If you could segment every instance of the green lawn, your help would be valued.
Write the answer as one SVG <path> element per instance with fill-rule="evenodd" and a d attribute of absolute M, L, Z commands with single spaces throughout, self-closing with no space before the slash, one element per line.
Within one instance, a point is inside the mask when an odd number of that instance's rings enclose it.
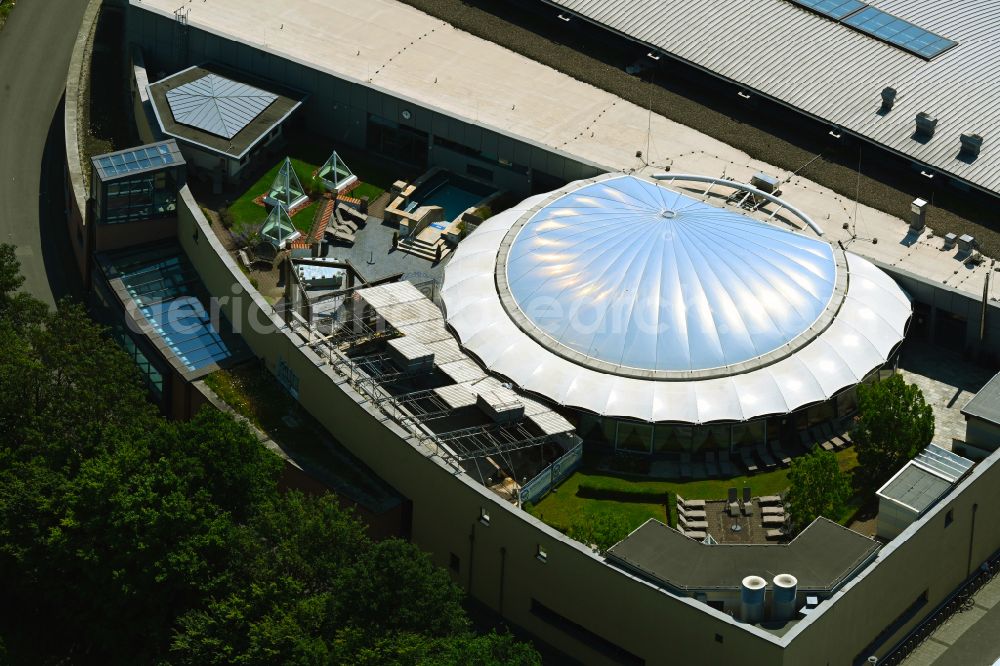
<path fill-rule="evenodd" d="M 565 531 L 575 522 L 587 521 L 600 514 L 612 513 L 622 516 L 629 524 L 630 529 L 634 529 L 651 517 L 666 523 L 666 508 L 663 504 L 588 498 L 580 496 L 580 483 L 609 492 L 666 494 L 670 496 L 671 525 L 675 518 L 672 496 L 679 494 L 686 499 L 725 500 L 729 488 L 750 486 L 754 496 L 781 494 L 788 489 L 788 469 L 780 469 L 770 472 L 722 480 L 718 479 L 682 482 L 653 480 L 623 476 L 582 468 L 541 500 L 538 504 L 527 507 L 530 513 L 558 530 Z M 857 466 L 857 457 L 852 447 L 836 454 L 842 470 L 849 472 Z M 853 500 L 852 510 L 844 514 L 844 521 L 852 518 L 860 501 Z"/>
<path fill-rule="evenodd" d="M 256 204 L 254 199 L 267 191 L 275 179 L 284 159 L 278 162 L 246 190 L 244 194 L 229 206 L 229 212 L 232 218 L 234 231 L 239 231 L 263 223 L 267 215 L 267 209 Z M 304 187 L 307 185 L 318 165 L 295 158 L 291 158 L 292 166 Z M 307 209 L 300 211 L 291 218 L 297 229 L 307 232 L 311 224 L 312 218 L 310 210 L 314 212 L 316 204 L 312 204 Z"/>
<path fill-rule="evenodd" d="M 270 187 L 283 163 L 283 159 L 278 162 L 246 190 L 243 195 L 231 203 L 229 207 L 233 230 L 237 232 L 262 224 L 266 218 L 267 210 L 253 201 Z M 395 179 L 383 164 L 350 151 L 342 151 L 338 149 L 346 163 L 354 172 L 362 183 L 349 193 L 356 198 L 367 196 L 372 202 L 383 194 Z M 308 186 L 313 174 L 325 161 L 329 155 L 324 153 L 328 148 L 318 149 L 314 140 L 311 144 L 298 137 L 289 139 L 288 152 L 291 157 L 292 165 L 304 188 Z M 309 232 L 318 202 L 314 202 L 291 217 L 296 228 L 305 233 Z"/>

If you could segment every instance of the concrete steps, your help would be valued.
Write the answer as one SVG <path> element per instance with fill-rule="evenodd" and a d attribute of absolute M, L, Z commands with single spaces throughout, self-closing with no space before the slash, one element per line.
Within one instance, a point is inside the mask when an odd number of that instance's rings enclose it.
<path fill-rule="evenodd" d="M 399 240 L 397 245 L 397 249 L 403 252 L 426 259 L 432 262 L 436 260 L 437 247 L 441 247 L 441 258 L 443 259 L 451 250 L 441 237 L 435 242 L 431 243 L 417 238 L 404 238 Z"/>

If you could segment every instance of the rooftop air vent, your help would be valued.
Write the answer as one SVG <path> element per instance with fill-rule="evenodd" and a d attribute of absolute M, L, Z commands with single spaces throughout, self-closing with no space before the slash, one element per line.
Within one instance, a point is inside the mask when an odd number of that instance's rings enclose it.
<path fill-rule="evenodd" d="M 916 116 L 916 134 L 928 137 L 933 136 L 937 122 L 937 118 L 925 112 L 919 112 Z"/>
<path fill-rule="evenodd" d="M 974 158 L 979 155 L 983 141 L 983 137 L 975 133 L 964 133 L 960 135 L 961 148 L 961 152 L 964 157 Z"/>
<path fill-rule="evenodd" d="M 881 91 L 882 107 L 882 111 L 887 112 L 892 109 L 894 104 L 897 93 L 896 89 L 892 87 L 886 87 Z"/>

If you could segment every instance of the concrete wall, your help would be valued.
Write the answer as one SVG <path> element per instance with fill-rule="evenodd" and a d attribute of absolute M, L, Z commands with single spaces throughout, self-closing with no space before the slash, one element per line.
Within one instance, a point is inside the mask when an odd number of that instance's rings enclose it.
<path fill-rule="evenodd" d="M 966 449 L 976 458 L 1000 448 L 1000 426 L 985 420 L 973 417 L 966 417 Z"/>
<path fill-rule="evenodd" d="M 369 404 L 286 329 L 282 321 L 251 286 L 213 234 L 187 188 L 182 189 L 178 237 L 210 292 L 220 296 L 240 296 L 220 302 L 223 312 L 272 371 L 281 358 L 299 378 L 299 402 L 344 445 L 413 503 L 412 541 L 431 554 L 436 563 L 447 568 L 451 552 L 460 557 L 460 569 L 454 579 L 486 605 L 556 647 L 588 664 L 619 663 L 531 613 L 532 598 L 589 630 L 643 658 L 648 664 L 782 663 L 781 649 L 775 637 L 740 627 L 731 618 L 694 601 L 668 595 L 609 566 L 585 548 L 504 501 L 464 474 L 458 474 L 438 457 L 428 457 L 415 440 Z M 244 325 L 251 316 L 280 330 L 260 331 Z M 489 527 L 478 522 L 482 508 L 490 513 Z M 544 563 L 536 558 L 539 545 L 548 553 Z"/>
<path fill-rule="evenodd" d="M 966 294 L 953 287 L 932 283 L 905 270 L 873 260 L 869 260 L 894 278 L 916 301 L 930 307 L 929 320 L 923 324 L 928 339 L 973 355 L 986 354 L 993 358 L 1000 358 L 1000 304 L 991 301 L 987 303 L 982 339 L 980 333 L 983 316 L 982 298 Z M 943 331 L 941 320 L 947 314 L 962 318 L 966 323 L 964 334 L 956 339 L 942 340 Z M 919 312 L 914 317 L 921 316 Z"/>
<path fill-rule="evenodd" d="M 86 227 L 88 184 L 83 176 L 82 161 L 83 153 L 79 142 L 81 117 L 78 109 L 88 82 L 84 79 L 89 73 L 89 62 L 92 43 L 101 6 L 101 0 L 90 0 L 84 15 L 71 58 L 66 80 L 64 120 L 64 138 L 67 161 L 66 176 L 65 206 L 67 211 L 67 229 L 77 265 L 85 285 L 89 283 L 88 264 L 90 253 L 88 231 Z"/>
<path fill-rule="evenodd" d="M 396 96 L 374 85 L 351 80 L 286 59 L 193 27 L 183 28 L 170 16 L 165 16 L 139 6 L 131 6 L 127 16 L 127 37 L 131 44 L 142 46 L 151 80 L 157 80 L 160 73 L 177 71 L 191 65 L 211 61 L 253 73 L 307 93 L 309 97 L 297 113 L 309 130 L 340 144 L 365 149 L 368 113 L 374 114 L 398 124 L 457 142 L 469 148 L 527 168 L 521 175 L 498 164 L 491 169 L 496 175 L 496 184 L 518 195 L 531 192 L 531 169 L 565 181 L 593 176 L 605 170 L 561 152 L 510 136 L 473 121 L 454 118 L 439 111 Z M 428 159 L 431 166 L 439 164 L 459 173 L 465 173 L 467 163 L 483 167 L 483 161 L 429 145 Z M 403 110 L 411 112 L 408 119 L 402 117 Z"/>

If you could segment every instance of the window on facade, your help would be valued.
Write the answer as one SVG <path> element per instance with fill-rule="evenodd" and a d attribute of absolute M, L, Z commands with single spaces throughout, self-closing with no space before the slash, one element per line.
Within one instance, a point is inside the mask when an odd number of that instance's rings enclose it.
<path fill-rule="evenodd" d="M 540 543 L 536 550 L 536 559 L 543 563 L 547 563 L 547 552 Z"/>
<path fill-rule="evenodd" d="M 142 174 L 135 177 L 108 183 L 104 187 L 104 205 L 99 207 L 101 212 L 99 221 L 104 224 L 111 224 L 131 222 L 173 215 L 176 210 L 176 188 L 173 177 L 166 171 Z"/>
<path fill-rule="evenodd" d="M 483 525 L 488 526 L 490 523 L 490 516 L 487 510 L 481 507 L 480 510 L 480 516 L 479 520 Z"/>
<path fill-rule="evenodd" d="M 449 564 L 449 568 L 456 573 L 460 571 L 460 561 L 458 556 L 454 553 L 450 553 Z"/>
<path fill-rule="evenodd" d="M 290 368 L 283 359 L 279 359 L 277 365 L 276 372 L 276 376 L 278 380 L 289 392 L 293 397 L 298 398 L 299 381 L 297 376 Z"/>
<path fill-rule="evenodd" d="M 945 515 L 945 528 L 951 525 L 954 519 L 954 509 L 949 509 Z"/>

